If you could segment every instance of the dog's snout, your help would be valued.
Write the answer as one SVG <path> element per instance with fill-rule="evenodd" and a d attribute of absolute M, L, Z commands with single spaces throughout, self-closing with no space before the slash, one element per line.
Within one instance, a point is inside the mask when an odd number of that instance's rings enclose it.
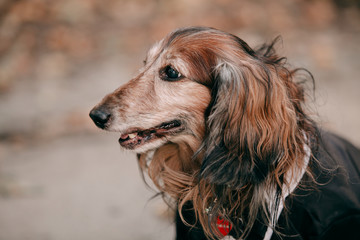
<path fill-rule="evenodd" d="M 111 113 L 107 110 L 104 108 L 95 108 L 91 110 L 89 115 L 90 117 L 99 128 L 104 129 L 109 120 L 111 116 Z"/>

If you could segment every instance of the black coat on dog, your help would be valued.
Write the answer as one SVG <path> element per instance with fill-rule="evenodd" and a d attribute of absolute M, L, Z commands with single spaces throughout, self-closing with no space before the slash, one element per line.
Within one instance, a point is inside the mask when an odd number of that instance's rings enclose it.
<path fill-rule="evenodd" d="M 276 230 L 271 236 L 270 240 L 354 240 L 360 240 L 360 150 L 347 141 L 333 134 L 323 133 L 320 139 L 320 144 L 317 150 L 313 150 L 314 158 L 318 161 L 310 161 L 309 166 L 315 178 L 317 184 L 308 185 L 307 182 L 314 182 L 310 179 L 302 179 L 302 187 L 296 189 L 285 201 L 286 210 L 283 210 L 279 218 Z M 207 239 L 203 233 L 200 226 L 191 228 L 183 224 L 179 216 L 177 214 L 176 223 L 176 228 L 177 240 L 196 240 Z M 261 240 L 265 239 L 265 234 L 268 228 L 257 221 L 247 239 L 250 240 Z M 191 206 L 189 203 L 188 210 L 184 210 L 183 215 L 189 223 L 195 222 L 191 210 Z M 229 235 L 237 240 L 237 235 L 231 231 Z M 232 239 L 228 235 L 227 239 Z"/>

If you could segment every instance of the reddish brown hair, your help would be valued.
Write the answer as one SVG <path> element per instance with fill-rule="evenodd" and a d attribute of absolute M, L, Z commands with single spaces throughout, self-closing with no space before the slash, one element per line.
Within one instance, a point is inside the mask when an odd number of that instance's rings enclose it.
<path fill-rule="evenodd" d="M 251 49 L 245 42 L 233 35 L 210 28 L 186 28 L 174 31 L 161 42 L 158 51 L 160 56 L 163 52 L 170 51 L 185 63 L 188 71 L 187 78 L 209 89 L 210 94 L 202 97 L 208 104 L 207 108 L 197 110 L 203 112 L 203 118 L 193 124 L 186 125 L 194 133 L 192 137 L 184 137 L 182 141 L 170 142 L 158 148 L 153 153 L 147 152 L 139 155 L 139 163 L 142 170 L 148 174 L 162 194 L 175 200 L 180 212 L 185 203 L 191 202 L 195 213 L 205 232 L 211 238 L 217 238 L 221 235 L 216 227 L 216 218 L 219 216 L 231 222 L 237 234 L 246 237 L 258 217 L 267 225 L 274 226 L 272 215 L 276 214 L 284 189 L 289 188 L 289 181 L 284 175 L 292 169 L 301 168 L 305 156 L 304 147 L 315 133 L 315 125 L 303 110 L 304 92 L 302 85 L 298 82 L 296 76 L 300 69 L 290 69 L 286 66 L 285 59 L 276 55 L 272 44 L 263 46 L 256 50 Z M 268 198 L 274 192 L 276 203 L 269 207 Z"/>

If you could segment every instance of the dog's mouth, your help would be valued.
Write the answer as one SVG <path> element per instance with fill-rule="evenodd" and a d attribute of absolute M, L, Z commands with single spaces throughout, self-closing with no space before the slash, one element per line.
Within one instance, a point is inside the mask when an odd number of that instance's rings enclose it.
<path fill-rule="evenodd" d="M 155 127 L 147 129 L 130 129 L 120 136 L 119 141 L 120 145 L 125 148 L 132 150 L 141 146 L 147 143 L 149 143 L 157 139 L 163 138 L 165 137 L 174 135 L 184 130 L 184 126 L 180 120 L 174 120 L 169 122 L 165 122 Z"/>

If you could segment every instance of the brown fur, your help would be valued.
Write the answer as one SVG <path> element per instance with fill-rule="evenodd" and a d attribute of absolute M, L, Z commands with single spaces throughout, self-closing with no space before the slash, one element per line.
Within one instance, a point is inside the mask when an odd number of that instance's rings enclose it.
<path fill-rule="evenodd" d="M 276 56 L 271 45 L 254 51 L 245 42 L 233 35 L 209 28 L 187 28 L 177 30 L 166 37 L 149 51 L 145 65 L 138 76 L 106 97 L 97 107 L 101 106 L 111 110 L 111 117 L 106 126 L 106 130 L 123 132 L 135 129 L 146 129 L 175 118 L 180 118 L 186 127 L 181 133 L 165 137 L 134 150 L 139 152 L 139 164 L 142 170 L 147 173 L 161 192 L 176 201 L 180 211 L 186 202 L 192 202 L 196 216 L 205 232 L 210 238 L 217 238 L 221 235 L 216 227 L 216 219 L 219 215 L 233 223 L 235 231 L 244 237 L 248 234 L 257 217 L 272 227 L 282 192 L 289 187 L 289 179 L 285 177 L 287 172 L 301 168 L 305 154 L 303 146 L 307 144 L 306 139 L 311 140 L 315 129 L 303 110 L 304 95 L 302 87 L 294 80 L 297 70 L 290 70 L 285 67 L 284 59 Z M 173 66 L 185 77 L 178 81 L 165 81 L 159 77 L 159 71 L 167 65 Z M 266 196 L 270 196 L 276 191 L 277 203 L 270 208 Z"/>

